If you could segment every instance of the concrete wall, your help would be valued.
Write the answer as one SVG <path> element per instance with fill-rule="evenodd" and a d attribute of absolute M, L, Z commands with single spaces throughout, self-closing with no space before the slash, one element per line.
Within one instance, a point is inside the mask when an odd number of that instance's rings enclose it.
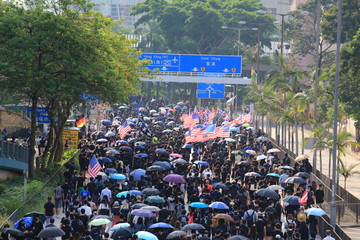
<path fill-rule="evenodd" d="M 18 176 L 22 175 L 21 174 L 20 172 L 16 172 L 10 171 L 8 170 L 0 169 L 0 180 L 6 180 L 13 177 Z"/>

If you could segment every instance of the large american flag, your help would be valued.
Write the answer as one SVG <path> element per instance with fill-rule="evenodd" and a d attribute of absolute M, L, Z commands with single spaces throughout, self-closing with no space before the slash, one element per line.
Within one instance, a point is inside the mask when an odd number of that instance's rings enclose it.
<path fill-rule="evenodd" d="M 222 138 L 226 138 L 230 137 L 230 130 L 229 126 L 225 126 L 221 127 L 218 127 L 216 130 L 215 136 L 218 137 Z"/>
<path fill-rule="evenodd" d="M 123 139 L 130 130 L 131 132 L 131 128 L 130 125 L 128 125 L 127 121 L 123 121 L 125 122 L 118 128 L 118 132 L 121 139 Z"/>
<path fill-rule="evenodd" d="M 90 161 L 88 168 L 88 172 L 90 176 L 95 178 L 97 175 L 101 170 L 102 169 L 96 157 L 94 156 L 96 155 L 93 155 Z"/>
<path fill-rule="evenodd" d="M 207 136 L 208 134 L 208 139 L 215 139 L 216 137 L 215 133 L 216 131 L 216 124 L 212 124 L 210 125 L 206 128 Z"/>

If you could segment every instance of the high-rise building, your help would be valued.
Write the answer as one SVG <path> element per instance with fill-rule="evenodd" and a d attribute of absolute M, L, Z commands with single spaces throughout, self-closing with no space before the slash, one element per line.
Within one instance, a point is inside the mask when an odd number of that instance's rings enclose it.
<path fill-rule="evenodd" d="M 124 19 L 123 23 L 122 21 L 122 26 L 127 27 L 133 27 L 138 17 L 130 15 L 131 11 L 131 7 L 137 4 L 138 3 L 144 1 L 142 0 L 91 0 L 91 2 L 95 4 L 93 10 L 101 13 L 114 19 L 115 20 Z"/>

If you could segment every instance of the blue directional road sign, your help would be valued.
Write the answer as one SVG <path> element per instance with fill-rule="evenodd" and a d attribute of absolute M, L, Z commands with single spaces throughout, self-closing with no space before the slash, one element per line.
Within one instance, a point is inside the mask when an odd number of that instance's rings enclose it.
<path fill-rule="evenodd" d="M 200 55 L 181 55 L 180 62 L 181 60 L 180 68 L 180 72 L 197 72 L 202 73 L 200 72 L 211 73 L 235 73 L 240 74 L 242 70 L 241 66 L 242 62 L 242 56 L 222 56 Z"/>
<path fill-rule="evenodd" d="M 223 84 L 214 84 L 202 83 L 198 83 L 197 92 L 197 98 L 208 99 L 223 99 L 224 97 L 225 89 L 225 85 Z"/>
<path fill-rule="evenodd" d="M 143 59 L 147 59 L 151 60 L 151 64 L 147 66 L 145 66 L 152 70 L 157 69 L 159 69 L 159 71 L 168 72 L 179 72 L 180 59 L 179 54 L 161 54 L 145 53 L 147 54 L 142 54 L 142 56 L 138 59 L 142 60 Z"/>
<path fill-rule="evenodd" d="M 235 73 L 240 74 L 242 71 L 242 56 L 228 56 L 206 55 L 192 55 L 170 54 L 161 54 L 147 53 L 142 55 L 139 59 L 148 59 L 152 61 L 149 66 L 145 66 L 152 70 L 157 69 L 163 72 L 181 72 L 204 73 L 219 73 L 217 74 Z"/>

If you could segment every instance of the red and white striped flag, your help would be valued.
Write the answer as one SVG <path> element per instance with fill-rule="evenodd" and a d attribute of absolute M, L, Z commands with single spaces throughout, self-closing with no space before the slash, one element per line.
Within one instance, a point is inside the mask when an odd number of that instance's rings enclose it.
<path fill-rule="evenodd" d="M 131 128 L 130 125 L 127 124 L 127 121 L 123 121 L 125 122 L 118 128 L 118 132 L 121 139 L 123 139 L 130 130 L 131 132 Z"/>
<path fill-rule="evenodd" d="M 97 175 L 101 170 L 102 169 L 96 157 L 94 156 L 96 155 L 93 155 L 90 161 L 88 168 L 88 172 L 90 176 L 95 178 Z"/>
<path fill-rule="evenodd" d="M 301 198 L 298 199 L 300 200 L 298 200 L 300 204 L 304 204 L 307 203 L 308 199 L 308 193 L 309 189 L 307 187 Z"/>

